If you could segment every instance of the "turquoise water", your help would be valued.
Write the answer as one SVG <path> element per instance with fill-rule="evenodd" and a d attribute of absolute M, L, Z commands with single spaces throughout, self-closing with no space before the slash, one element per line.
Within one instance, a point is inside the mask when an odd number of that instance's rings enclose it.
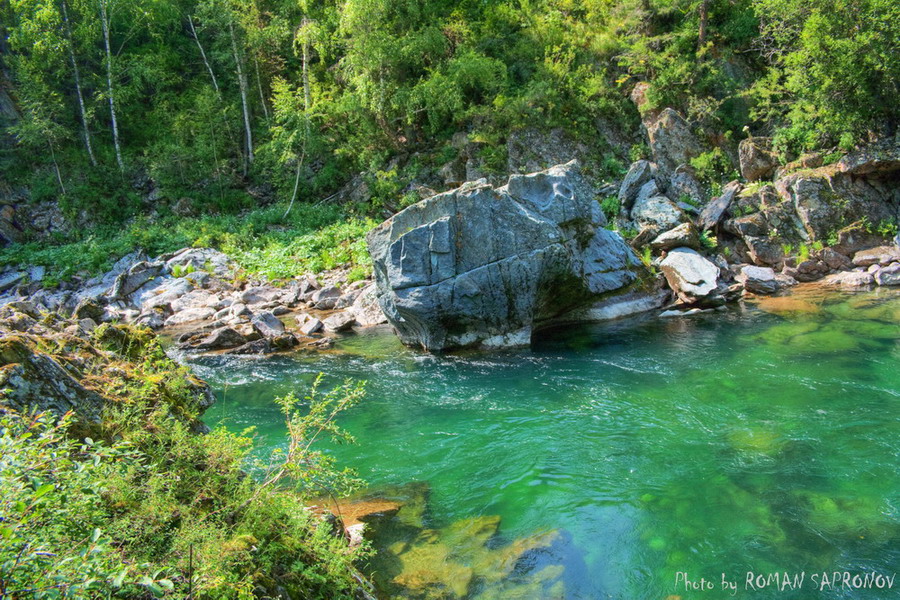
<path fill-rule="evenodd" d="M 847 296 L 812 293 L 712 313 L 668 319 L 646 318 L 544 333 L 529 351 L 435 357 L 404 349 L 388 334 L 347 337 L 336 354 L 279 356 L 262 359 L 204 358 L 193 364 L 217 390 L 219 401 L 205 419 L 238 430 L 255 425 L 264 450 L 283 443 L 284 430 L 273 396 L 304 390 L 319 371 L 333 384 L 347 377 L 368 380 L 367 398 L 340 421 L 358 439 L 358 445 L 332 448 L 342 465 L 354 467 L 372 487 L 418 481 L 430 486 L 424 526 L 435 532 L 426 546 L 394 545 L 393 571 L 414 571 L 419 587 L 388 586 L 386 594 L 434 598 L 732 598 L 721 579 L 736 582 L 736 598 L 900 598 L 900 579 L 891 590 L 821 589 L 823 572 L 879 573 L 888 577 L 900 570 L 900 292 L 884 290 Z M 490 576 L 486 554 L 540 533 L 552 541 L 518 557 L 502 578 Z M 746 589 L 747 572 L 805 574 L 802 589 Z M 496 516 L 484 537 L 452 534 L 464 519 Z M 711 580 L 714 588 L 701 591 L 685 589 L 680 572 L 693 581 Z M 463 569 L 466 585 L 432 585 L 442 577 L 458 582 Z"/>

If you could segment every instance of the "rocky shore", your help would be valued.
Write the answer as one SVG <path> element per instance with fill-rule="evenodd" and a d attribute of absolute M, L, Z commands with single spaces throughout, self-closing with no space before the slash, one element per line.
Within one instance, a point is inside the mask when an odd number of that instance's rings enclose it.
<path fill-rule="evenodd" d="M 340 269 L 281 281 L 251 280 L 229 256 L 210 248 L 189 248 L 152 258 L 139 251 L 123 257 L 103 276 L 67 281 L 52 289 L 43 287 L 44 269 L 37 266 L 8 269 L 0 275 L 0 304 L 27 302 L 38 312 L 55 312 L 74 317 L 86 331 L 112 321 L 139 324 L 171 336 L 182 351 L 257 354 L 301 348 L 316 350 L 330 347 L 336 335 L 389 322 L 404 343 L 433 352 L 466 347 L 524 346 L 543 327 L 616 318 L 655 309 L 665 316 L 714 308 L 748 295 L 778 294 L 799 282 L 817 281 L 838 287 L 900 286 L 900 140 L 887 139 L 848 153 L 821 152 L 781 165 L 767 137 L 748 137 L 737 146 L 734 160 L 743 175 L 712 196 L 692 165 L 709 147 L 676 110 L 666 109 L 644 113 L 644 127 L 652 157 L 634 162 L 620 182 L 597 182 L 578 160 L 579 148 L 562 146 L 554 156 L 574 159 L 538 172 L 511 175 L 505 183 L 481 178 L 431 196 L 391 216 L 367 236 L 374 269 L 370 279 L 352 280 L 350 271 Z"/>
<path fill-rule="evenodd" d="M 174 337 L 179 350 L 195 352 L 221 351 L 239 354 L 258 354 L 301 347 L 320 349 L 330 347 L 335 334 L 357 327 L 369 327 L 386 322 L 374 299 L 374 286 L 370 280 L 350 281 L 346 271 L 338 270 L 287 281 L 252 281 L 243 277 L 239 267 L 225 254 L 209 248 L 187 248 L 172 254 L 151 258 L 138 251 L 123 257 L 104 275 L 83 281 L 74 281 L 54 290 L 44 289 L 41 283 L 42 271 L 38 268 L 10 271 L 0 276 L 0 303 L 27 302 L 35 311 L 56 312 L 72 316 L 87 332 L 106 322 L 135 323 Z"/>

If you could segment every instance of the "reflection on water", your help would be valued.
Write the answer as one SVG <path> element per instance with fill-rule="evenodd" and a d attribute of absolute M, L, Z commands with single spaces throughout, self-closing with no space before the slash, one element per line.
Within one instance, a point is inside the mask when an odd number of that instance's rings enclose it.
<path fill-rule="evenodd" d="M 304 388 L 320 370 L 334 383 L 347 377 L 369 380 L 367 399 L 341 422 L 360 441 L 357 446 L 332 448 L 342 464 L 354 467 L 375 487 L 427 481 L 428 499 L 415 502 L 417 519 L 401 520 L 405 508 L 382 524 L 381 555 L 373 564 L 385 596 L 435 598 L 719 598 L 722 573 L 739 583 L 739 597 L 767 599 L 900 597 L 900 580 L 891 592 L 830 589 L 812 591 L 811 573 L 836 571 L 893 573 L 900 570 L 900 480 L 897 475 L 900 427 L 900 292 L 889 290 L 845 296 L 810 291 L 688 318 L 634 320 L 546 333 L 531 351 L 439 357 L 404 350 L 390 335 L 348 337 L 341 354 L 248 360 L 213 358 L 200 360 L 196 367 L 217 388 L 220 401 L 206 419 L 239 429 L 255 424 L 263 445 L 283 444 L 283 428 L 273 396 Z M 744 590 L 746 573 L 807 573 L 803 590 Z M 717 592 L 690 591 L 674 586 L 678 572 L 715 581 Z"/>

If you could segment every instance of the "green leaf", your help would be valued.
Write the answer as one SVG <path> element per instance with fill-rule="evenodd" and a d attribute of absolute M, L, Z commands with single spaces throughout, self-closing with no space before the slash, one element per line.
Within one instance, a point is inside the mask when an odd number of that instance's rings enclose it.
<path fill-rule="evenodd" d="M 11 527 L 6 526 L 2 526 L 0 529 L 0 534 L 3 538 L 7 539 L 11 538 L 15 530 Z"/>
<path fill-rule="evenodd" d="M 99 528 L 95 528 L 93 531 L 92 536 L 92 543 L 96 543 L 98 539 L 99 539 L 101 534 L 101 530 Z"/>
<path fill-rule="evenodd" d="M 130 570 L 130 567 L 126 567 L 116 575 L 113 579 L 111 583 L 113 587 L 117 589 L 122 587 L 124 582 L 125 578 Z"/>
<path fill-rule="evenodd" d="M 156 582 L 160 587 L 170 591 L 174 589 L 174 584 L 171 580 L 167 579 L 161 579 Z"/>
<path fill-rule="evenodd" d="M 38 499 L 44 496 L 55 489 L 54 484 L 49 483 L 39 486 L 35 492 L 34 499 Z"/>

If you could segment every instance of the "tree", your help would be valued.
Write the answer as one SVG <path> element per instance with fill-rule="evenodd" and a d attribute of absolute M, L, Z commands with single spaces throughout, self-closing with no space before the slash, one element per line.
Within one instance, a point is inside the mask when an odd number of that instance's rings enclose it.
<path fill-rule="evenodd" d="M 110 110 L 113 141 L 115 150 L 116 160 L 120 170 L 124 172 L 124 162 L 122 156 L 115 103 L 115 98 L 113 82 L 112 54 L 110 46 L 110 26 L 108 6 L 110 0 L 98 0 L 100 8 L 101 21 L 106 60 L 106 71 L 107 93 Z"/>

